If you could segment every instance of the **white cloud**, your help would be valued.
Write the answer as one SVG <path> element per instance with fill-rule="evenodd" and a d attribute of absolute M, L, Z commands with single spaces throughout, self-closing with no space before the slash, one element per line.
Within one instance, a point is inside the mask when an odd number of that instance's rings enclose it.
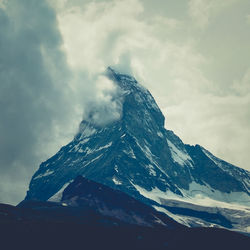
<path fill-rule="evenodd" d="M 0 0 L 0 8 L 4 9 L 5 7 L 5 5 L 6 1 L 4 0 Z"/>
<path fill-rule="evenodd" d="M 103 71 L 108 65 L 121 64 L 121 60 L 127 59 L 124 67 L 132 63 L 132 69 L 135 74 L 144 79 L 150 79 L 150 75 L 156 70 L 159 72 L 166 72 L 165 68 L 167 67 L 171 79 L 184 78 L 187 82 L 187 74 L 191 78 L 199 73 L 198 65 L 204 60 L 201 55 L 194 50 L 192 41 L 184 41 L 179 45 L 172 41 L 168 34 L 180 26 L 180 22 L 176 19 L 157 16 L 150 18 L 143 16 L 143 6 L 138 0 L 131 0 L 129 4 L 127 1 L 116 1 L 96 2 L 85 4 L 85 8 L 78 8 L 74 6 L 58 13 L 59 26 L 64 38 L 64 45 L 71 66 L 76 69 L 86 69 L 90 72 L 94 72 Z M 159 33 L 163 33 L 162 37 Z"/>
<path fill-rule="evenodd" d="M 69 9 L 64 9 L 59 13 L 58 17 L 60 29 L 63 35 L 65 43 L 64 44 L 70 65 L 75 69 L 86 69 L 92 73 L 100 72 L 106 69 L 107 63 L 111 64 L 116 60 L 118 60 L 119 55 L 122 54 L 124 49 L 129 42 L 127 39 L 127 33 L 131 33 L 130 29 L 135 30 L 136 28 L 140 31 L 140 23 L 134 21 L 136 16 L 140 14 L 143 9 L 141 4 L 137 1 L 129 0 L 131 1 L 118 1 L 96 2 L 87 3 L 84 8 L 78 8 L 77 6 L 73 6 Z M 119 40 L 122 40 L 123 47 L 119 46 Z"/>
<path fill-rule="evenodd" d="M 249 70 L 248 68 L 242 78 L 238 81 L 234 81 L 234 82 L 231 88 L 232 88 L 232 90 L 236 95 L 243 96 L 249 95 L 250 91 L 250 67 Z"/>
<path fill-rule="evenodd" d="M 85 120 L 93 123 L 99 126 L 103 126 L 120 118 L 122 114 L 122 99 L 121 92 L 115 84 L 104 75 L 99 75 L 95 83 L 96 85 L 96 89 L 95 93 L 96 97 L 93 101 L 88 102 L 88 105 L 85 106 L 83 118 Z"/>
<path fill-rule="evenodd" d="M 209 24 L 210 20 L 213 16 L 217 14 L 228 6 L 237 2 L 237 0 L 229 0 L 225 1 L 217 0 L 189 0 L 189 14 L 192 19 L 193 19 L 195 26 L 202 28 L 204 28 Z"/>
<path fill-rule="evenodd" d="M 247 23 L 250 24 L 250 14 L 246 16 Z"/>

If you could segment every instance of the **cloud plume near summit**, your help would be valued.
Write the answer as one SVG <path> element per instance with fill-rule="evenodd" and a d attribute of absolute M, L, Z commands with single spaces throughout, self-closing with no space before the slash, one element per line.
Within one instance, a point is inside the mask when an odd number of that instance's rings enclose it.
<path fill-rule="evenodd" d="M 250 51 L 249 16 L 249 1 L 204 1 L 192 0 L 180 1 L 158 0 L 154 1 L 146 0 L 50 0 L 22 0 L 0 0 L 0 202 L 18 203 L 24 197 L 30 177 L 39 165 L 73 137 L 82 119 L 92 117 L 95 121 L 105 123 L 119 118 L 121 111 L 120 102 L 113 98 L 117 95 L 117 88 L 107 79 L 102 74 L 109 65 L 122 72 L 134 75 L 138 81 L 150 90 L 166 116 L 166 127 L 175 131 L 186 143 L 201 144 L 220 157 L 243 168 L 249 169 L 250 111 L 250 71 L 249 56 L 245 51 Z M 97 110 L 94 116 L 90 115 L 93 110 Z"/>

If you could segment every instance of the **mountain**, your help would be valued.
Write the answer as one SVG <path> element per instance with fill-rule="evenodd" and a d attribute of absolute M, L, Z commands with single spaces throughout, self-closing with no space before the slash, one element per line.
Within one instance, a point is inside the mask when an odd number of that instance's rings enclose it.
<path fill-rule="evenodd" d="M 70 143 L 60 149 L 54 156 L 42 163 L 32 178 L 25 200 L 54 201 L 61 202 L 65 188 L 79 175 L 121 191 L 164 212 L 176 220 L 188 226 L 221 226 L 247 232 L 250 228 L 250 172 L 232 165 L 216 157 L 200 145 L 191 146 L 183 143 L 180 138 L 171 131 L 164 128 L 164 117 L 150 92 L 137 82 L 134 77 L 120 73 L 108 67 L 106 76 L 116 84 L 117 91 L 112 100 L 117 104 L 120 118 L 108 123 L 103 123 L 98 112 L 101 112 L 94 107 L 87 118 L 81 122 L 78 133 Z"/>
<path fill-rule="evenodd" d="M 123 249 L 164 250 L 197 249 L 234 249 L 240 246 L 242 250 L 247 248 L 250 242 L 250 238 L 240 234 L 226 230 L 214 228 L 189 228 L 176 222 L 163 213 L 157 211 L 153 208 L 137 200 L 122 192 L 92 181 L 78 175 L 65 189 L 62 194 L 61 203 L 55 202 L 26 200 L 22 202 L 16 207 L 4 204 L 0 204 L 0 243 L 1 249 L 96 249 Z"/>

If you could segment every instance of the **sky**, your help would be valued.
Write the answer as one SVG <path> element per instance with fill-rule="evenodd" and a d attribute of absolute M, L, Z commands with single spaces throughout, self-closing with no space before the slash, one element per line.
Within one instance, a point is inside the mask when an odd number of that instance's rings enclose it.
<path fill-rule="evenodd" d="M 93 1 L 87 0 L 0 0 L 0 202 L 16 204 L 23 199 L 28 188 L 29 181 L 41 162 L 46 160 L 72 139 L 78 128 L 80 121 L 87 116 L 90 107 L 95 106 L 100 110 L 98 119 L 108 122 L 118 118 L 117 105 L 111 99 L 116 90 L 115 86 L 101 75 L 108 66 L 112 66 L 122 72 L 134 75 L 139 82 L 150 90 L 166 118 L 165 127 L 174 131 L 185 143 L 201 145 L 217 156 L 240 167 L 250 170 L 249 158 L 250 144 L 250 0 L 97 0 Z"/>

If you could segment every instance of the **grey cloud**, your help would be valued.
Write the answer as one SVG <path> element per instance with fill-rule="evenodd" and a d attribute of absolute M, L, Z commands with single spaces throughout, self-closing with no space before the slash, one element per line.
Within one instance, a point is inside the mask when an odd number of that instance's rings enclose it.
<path fill-rule="evenodd" d="M 72 71 L 69 67 L 66 56 L 62 49 L 63 41 L 58 28 L 56 14 L 47 1 L 35 0 L 10 0 L 5 3 L 3 8 L 0 8 L 0 136 L 0 202 L 17 203 L 24 198 L 30 178 L 43 160 L 52 155 L 64 144 L 72 138 L 81 120 L 83 111 L 85 111 L 85 118 L 90 106 L 92 110 L 104 110 L 107 114 L 102 117 L 102 112 L 98 111 L 96 119 L 101 122 L 107 122 L 119 118 L 120 113 L 117 102 L 113 101 L 112 97 L 115 93 L 115 89 L 105 94 L 106 83 L 97 82 L 99 72 L 92 76 L 85 69 Z"/>
<path fill-rule="evenodd" d="M 44 143 L 48 138 L 48 135 L 53 136 L 55 125 L 61 122 L 65 122 L 64 115 L 68 113 L 69 104 L 64 91 L 66 84 L 70 77 L 70 74 L 67 69 L 65 57 L 60 50 L 62 39 L 57 29 L 56 17 L 54 12 L 45 1 L 25 1 L 11 0 L 6 3 L 5 8 L 0 9 L 0 126 L 0 202 L 17 202 L 24 194 L 25 187 L 27 187 L 28 180 L 44 155 L 42 146 L 46 147 Z M 46 54 L 47 60 L 51 60 L 53 64 L 53 70 L 44 59 L 44 53 Z M 12 186 L 11 191 L 6 190 L 6 186 Z"/>

